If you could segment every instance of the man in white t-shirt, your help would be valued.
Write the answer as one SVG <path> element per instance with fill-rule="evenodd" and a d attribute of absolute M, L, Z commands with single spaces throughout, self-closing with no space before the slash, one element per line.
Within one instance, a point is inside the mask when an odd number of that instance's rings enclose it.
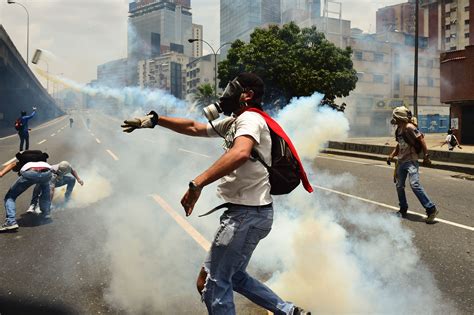
<path fill-rule="evenodd" d="M 228 209 L 221 215 L 219 228 L 197 280 L 197 288 L 210 314 L 235 315 L 235 306 L 233 300 L 233 291 L 240 293 L 255 303 L 276 314 L 302 315 L 309 313 L 291 303 L 284 301 L 269 288 L 248 274 L 246 270 L 252 254 L 260 240 L 266 237 L 270 231 L 273 221 L 273 210 L 270 190 L 269 173 L 262 163 L 251 157 L 252 149 L 256 150 L 265 163 L 271 166 L 271 141 L 270 132 L 264 118 L 255 112 L 244 111 L 252 106 L 260 109 L 264 90 L 263 81 L 253 73 L 242 73 L 228 84 L 219 102 L 206 107 L 204 111 L 209 120 L 208 125 L 187 119 L 160 116 L 152 111 L 148 116 L 126 120 L 122 126 L 125 132 L 131 132 L 138 128 L 153 128 L 158 125 L 185 135 L 207 137 L 223 137 L 225 153 L 209 168 L 189 182 L 189 187 L 181 201 L 187 217 L 191 214 L 203 188 L 216 180 L 220 180 L 217 190 L 218 195 L 225 201 Z M 218 117 L 220 111 L 229 117 L 214 123 L 210 121 Z"/>
<path fill-rule="evenodd" d="M 448 145 L 448 149 L 451 151 L 453 151 L 456 146 L 460 149 L 462 149 L 462 147 L 460 146 L 458 141 L 453 132 L 453 129 L 449 129 L 447 133 L 449 133 L 448 134 L 445 140 L 441 145 L 441 147 L 445 145 L 446 144 Z"/>

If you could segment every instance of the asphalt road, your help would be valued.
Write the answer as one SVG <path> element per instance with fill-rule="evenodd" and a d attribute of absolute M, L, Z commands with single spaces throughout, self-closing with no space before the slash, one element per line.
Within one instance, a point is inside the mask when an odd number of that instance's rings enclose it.
<path fill-rule="evenodd" d="M 208 139 L 193 139 L 192 143 L 161 129 L 134 132 L 130 135 L 124 135 L 119 128 L 120 121 L 101 115 L 90 114 L 91 127 L 86 129 L 85 116 L 77 114 L 72 129 L 65 116 L 33 130 L 30 136 L 30 148 L 48 151 L 51 164 L 69 160 L 85 182 L 84 187 L 76 187 L 73 204 L 65 209 L 54 209 L 53 221 L 45 224 L 33 215 L 25 215 L 31 193 L 31 188 L 17 199 L 17 216 L 20 227 L 17 233 L 0 233 L 0 314 L 206 314 L 205 309 L 195 291 L 195 278 L 205 255 L 205 251 L 217 226 L 217 216 L 198 219 L 195 215 L 183 221 L 179 201 L 186 188 L 186 183 L 209 165 L 220 151 L 217 145 L 208 146 Z M 424 264 L 428 266 L 445 298 L 454 303 L 459 314 L 470 314 L 474 309 L 474 288 L 472 248 L 473 243 L 472 230 L 440 222 L 428 227 L 417 215 L 412 215 L 402 223 L 413 232 L 415 243 Z M 324 155 L 316 158 L 313 173 L 317 173 L 348 174 L 357 185 L 328 187 L 346 195 L 319 189 L 319 193 L 334 194 L 343 199 L 358 197 L 367 199 L 366 203 L 377 202 L 393 207 L 397 205 L 395 190 L 391 181 L 392 171 L 380 162 Z M 451 172 L 422 169 L 422 184 L 441 210 L 439 218 L 470 227 L 474 226 L 472 210 L 474 182 L 452 178 Z M 18 150 L 18 137 L 0 138 L 0 159 L 2 163 L 11 159 Z M 238 314 L 266 314 L 262 310 L 248 303 L 242 298 L 237 298 Z M 0 191 L 5 193 L 17 176 L 11 173 L 0 179 Z M 206 210 L 202 204 L 218 204 L 209 193 L 203 194 L 199 212 Z M 422 213 L 422 208 L 408 191 L 410 210 Z M 380 211 L 395 211 L 383 206 L 377 206 Z M 324 182 L 315 181 L 317 186 L 326 187 Z"/>

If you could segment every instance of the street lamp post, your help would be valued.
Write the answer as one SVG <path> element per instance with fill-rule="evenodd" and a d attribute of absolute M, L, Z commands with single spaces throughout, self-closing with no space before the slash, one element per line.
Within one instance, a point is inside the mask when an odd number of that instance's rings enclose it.
<path fill-rule="evenodd" d="M 206 41 L 202 39 L 198 39 L 192 38 L 193 39 L 188 39 L 188 42 L 191 43 L 198 41 L 200 41 L 205 43 L 209 46 L 212 51 L 214 55 L 214 64 L 215 62 L 214 71 L 214 95 L 217 100 L 217 54 L 219 53 L 220 49 L 226 45 L 232 44 L 229 42 L 227 42 L 223 44 L 216 50 Z"/>
<path fill-rule="evenodd" d="M 10 4 L 15 4 L 19 5 L 24 8 L 25 11 L 27 15 L 27 47 L 26 62 L 28 66 L 29 60 L 29 13 L 25 6 L 18 2 L 16 2 L 13 0 L 8 0 L 7 3 Z"/>
<path fill-rule="evenodd" d="M 418 26 L 419 18 L 419 0 L 415 0 L 415 42 L 414 63 L 414 91 L 413 108 L 414 112 L 413 115 L 417 120 L 418 118 L 418 106 L 417 102 L 418 94 L 418 65 L 419 43 L 419 24 Z"/>

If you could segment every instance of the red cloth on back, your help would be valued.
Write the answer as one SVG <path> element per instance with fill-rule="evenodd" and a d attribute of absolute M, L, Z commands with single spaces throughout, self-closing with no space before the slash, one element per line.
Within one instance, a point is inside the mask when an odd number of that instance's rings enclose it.
<path fill-rule="evenodd" d="M 286 134 L 279 124 L 274 120 L 266 113 L 254 107 L 251 107 L 244 110 L 247 111 L 255 112 L 261 115 L 265 120 L 269 128 L 279 136 L 285 140 L 289 147 L 293 155 L 298 162 L 300 169 L 300 178 L 302 182 L 305 189 L 309 192 L 313 192 L 313 188 L 310 183 L 307 177 L 306 173 L 304 169 L 301 161 L 295 148 L 290 139 Z"/>

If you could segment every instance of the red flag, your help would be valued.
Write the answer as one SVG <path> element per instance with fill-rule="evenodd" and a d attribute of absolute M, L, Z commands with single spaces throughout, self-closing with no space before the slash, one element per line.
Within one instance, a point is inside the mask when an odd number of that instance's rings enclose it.
<path fill-rule="evenodd" d="M 266 113 L 258 109 L 253 107 L 249 107 L 244 111 L 249 111 L 258 113 L 264 118 L 269 128 L 279 136 L 284 139 L 291 151 L 293 155 L 298 162 L 300 170 L 300 178 L 302 182 L 305 189 L 309 192 L 313 192 L 313 188 L 310 183 L 307 177 L 306 173 L 304 169 L 301 161 L 295 148 L 290 139 L 278 123 L 274 120 Z"/>

